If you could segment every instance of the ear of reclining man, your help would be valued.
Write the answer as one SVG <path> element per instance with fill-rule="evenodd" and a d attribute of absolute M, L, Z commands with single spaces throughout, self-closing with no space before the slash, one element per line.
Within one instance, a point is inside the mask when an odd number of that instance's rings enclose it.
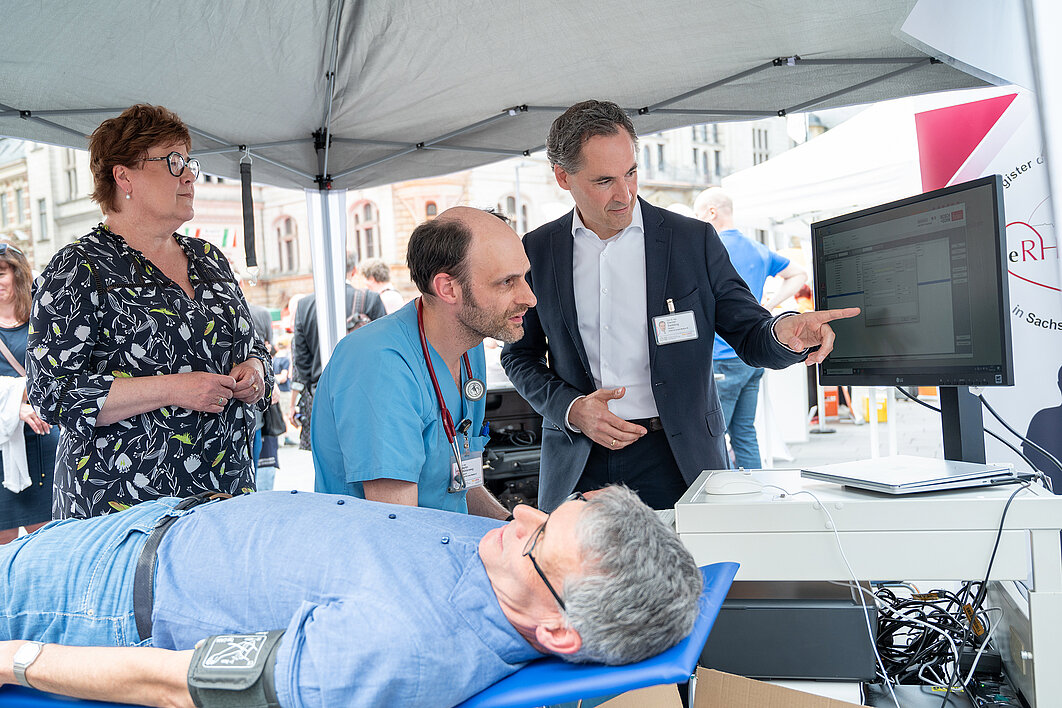
<path fill-rule="evenodd" d="M 206 636 L 284 630 L 254 681 L 269 699 L 258 705 L 454 705 L 545 653 L 573 660 L 620 664 L 640 660 L 671 647 L 688 633 L 697 615 L 702 575 L 675 534 L 625 487 L 610 487 L 563 504 L 550 515 L 520 505 L 509 524 L 428 509 L 406 508 L 320 494 L 257 493 L 184 511 L 159 545 L 151 634 L 143 643 L 124 615 L 126 632 L 104 621 L 95 635 L 58 618 L 86 611 L 96 621 L 103 612 L 85 607 L 84 579 L 106 566 L 110 583 L 132 584 L 132 570 L 144 545 L 145 535 L 131 532 L 172 514 L 173 500 L 148 502 L 116 515 L 55 525 L 0 549 L 0 573 L 10 581 L 0 595 L 0 659 L 0 683 L 15 683 L 14 656 L 30 640 L 47 641 L 23 675 L 34 688 L 72 696 L 162 706 L 211 705 L 210 692 L 197 687 L 195 704 L 188 683 L 212 645 L 194 652 L 191 647 Z M 132 542 L 130 553 L 83 559 L 84 549 L 70 534 L 89 534 L 105 554 Z M 69 567 L 68 588 L 40 598 L 46 573 Z M 36 603 L 46 620 L 35 621 L 29 605 Z"/>

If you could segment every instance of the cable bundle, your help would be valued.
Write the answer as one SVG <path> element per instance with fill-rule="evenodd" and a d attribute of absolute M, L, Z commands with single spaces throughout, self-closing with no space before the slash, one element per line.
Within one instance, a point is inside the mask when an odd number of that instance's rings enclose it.
<path fill-rule="evenodd" d="M 978 582 L 965 583 L 957 593 L 939 589 L 905 598 L 896 595 L 890 587 L 881 587 L 875 593 L 880 611 L 877 638 L 877 645 L 885 669 L 890 678 L 900 684 L 928 684 L 946 686 L 953 681 L 962 646 L 977 647 L 986 641 L 992 627 L 987 610 L 974 609 L 979 601 L 975 598 L 982 584 Z"/>

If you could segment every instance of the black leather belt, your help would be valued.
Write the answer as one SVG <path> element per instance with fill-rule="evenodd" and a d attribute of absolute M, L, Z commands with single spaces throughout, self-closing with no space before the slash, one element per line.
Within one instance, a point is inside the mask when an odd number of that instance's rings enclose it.
<path fill-rule="evenodd" d="M 656 432 L 664 429 L 660 417 L 653 417 L 652 418 L 629 420 L 628 422 L 644 427 L 649 432 Z"/>
<path fill-rule="evenodd" d="M 154 579 L 157 562 L 157 550 L 164 536 L 178 516 L 166 516 L 159 520 L 151 532 L 138 560 L 134 576 L 133 599 L 135 623 L 141 642 L 152 636 L 152 618 Z M 232 498 L 230 494 L 208 491 L 183 499 L 172 508 L 176 510 L 185 510 L 213 500 Z"/>

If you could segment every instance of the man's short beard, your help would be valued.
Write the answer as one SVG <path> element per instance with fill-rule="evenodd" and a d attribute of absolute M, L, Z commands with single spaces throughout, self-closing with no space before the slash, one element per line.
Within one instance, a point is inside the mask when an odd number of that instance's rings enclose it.
<path fill-rule="evenodd" d="M 464 301 L 461 309 L 458 314 L 458 320 L 471 336 L 479 338 L 494 338 L 510 344 L 520 340 L 523 335 L 523 325 L 515 325 L 509 322 L 507 316 L 500 321 L 494 318 L 492 314 L 480 308 L 473 295 L 470 284 L 459 281 L 464 297 Z"/>

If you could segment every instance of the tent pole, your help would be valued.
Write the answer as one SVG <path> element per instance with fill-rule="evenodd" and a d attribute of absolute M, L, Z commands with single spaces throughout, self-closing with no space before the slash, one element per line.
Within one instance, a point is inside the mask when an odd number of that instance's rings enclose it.
<path fill-rule="evenodd" d="M 332 190 L 332 177 L 329 173 L 328 157 L 331 140 L 330 128 L 335 86 L 340 29 L 343 13 L 344 0 L 338 0 L 334 8 L 332 31 L 329 39 L 330 55 L 327 75 L 327 104 L 322 127 L 313 133 L 314 148 L 318 159 L 317 191 L 307 190 L 307 211 L 311 227 L 312 259 L 318 333 L 322 368 L 326 365 L 338 341 L 345 333 L 345 254 L 346 250 L 345 217 L 345 190 Z"/>
<path fill-rule="evenodd" d="M 317 190 L 307 189 L 307 211 L 311 229 L 312 261 L 318 335 L 322 367 L 326 365 L 331 354 L 340 339 L 345 333 L 345 242 L 345 190 L 331 190 L 331 178 L 326 175 L 319 179 Z M 321 167 L 325 160 L 322 131 L 317 131 L 314 135 L 320 138 L 315 145 Z"/>

